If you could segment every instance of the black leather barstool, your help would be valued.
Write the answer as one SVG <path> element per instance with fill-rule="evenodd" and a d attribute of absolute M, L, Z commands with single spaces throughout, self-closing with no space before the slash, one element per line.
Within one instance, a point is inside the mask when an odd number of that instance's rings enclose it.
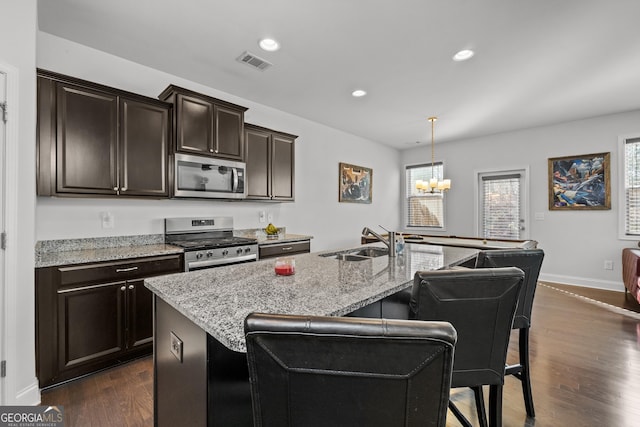
<path fill-rule="evenodd" d="M 483 251 L 479 253 L 476 263 L 476 268 L 517 267 L 525 273 L 523 288 L 520 295 L 512 329 L 519 329 L 519 364 L 507 365 L 506 370 L 506 375 L 513 375 L 521 381 L 526 411 L 529 417 L 535 417 L 535 413 L 532 393 L 529 354 L 529 332 L 531 324 L 531 317 L 533 303 L 539 275 L 545 252 L 541 249 L 509 249 L 505 250 L 499 250 Z"/>
<path fill-rule="evenodd" d="M 402 320 L 368 319 L 349 317 L 318 317 L 252 313 L 245 320 L 247 352 L 255 426 L 295 426 L 304 427 L 327 426 L 445 426 L 450 387 L 456 331 L 448 322 L 422 322 Z"/>
<path fill-rule="evenodd" d="M 504 379 L 506 357 L 511 328 L 524 275 L 519 268 L 442 270 L 415 273 L 410 306 L 410 318 L 427 321 L 437 320 L 450 322 L 455 328 L 458 334 L 458 341 L 456 345 L 452 381 L 452 388 L 469 387 L 475 392 L 478 417 L 481 425 L 486 425 L 486 417 L 482 392 L 482 385 L 490 385 L 489 410 L 489 422 L 491 426 L 502 426 L 502 394 Z M 472 425 L 451 401 L 449 407 L 460 422 L 467 426 Z"/>

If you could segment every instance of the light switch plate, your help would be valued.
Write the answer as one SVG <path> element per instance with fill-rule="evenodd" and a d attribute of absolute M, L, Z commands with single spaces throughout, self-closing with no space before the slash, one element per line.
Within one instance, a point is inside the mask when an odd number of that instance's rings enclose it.
<path fill-rule="evenodd" d="M 171 352 L 181 364 L 183 360 L 183 343 L 171 330 L 170 335 L 170 350 Z"/>

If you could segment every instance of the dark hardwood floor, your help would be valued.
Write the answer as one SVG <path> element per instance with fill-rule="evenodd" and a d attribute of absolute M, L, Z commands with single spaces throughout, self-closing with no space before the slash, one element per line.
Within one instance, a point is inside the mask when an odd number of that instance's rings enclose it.
<path fill-rule="evenodd" d="M 511 377 L 506 377 L 503 404 L 503 423 L 505 427 L 557 427 L 566 426 L 623 427 L 640 425 L 640 325 L 640 314 L 626 307 L 623 293 L 603 294 L 582 288 L 540 283 L 536 295 L 530 339 L 532 372 L 536 419 L 526 417 L 519 380 Z M 42 392 L 42 405 L 64 405 L 65 427 L 106 426 L 153 426 L 153 396 L 152 359 L 148 357 Z M 452 397 L 458 407 L 477 425 L 472 393 L 466 390 L 453 390 Z M 513 335 L 509 352 L 510 361 L 517 361 L 517 335 Z M 460 424 L 450 414 L 447 427 L 456 427 Z"/>

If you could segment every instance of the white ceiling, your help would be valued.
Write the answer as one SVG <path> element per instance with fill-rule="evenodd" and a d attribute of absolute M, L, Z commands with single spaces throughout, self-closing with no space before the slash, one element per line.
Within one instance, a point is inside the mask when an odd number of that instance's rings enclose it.
<path fill-rule="evenodd" d="M 38 0 L 40 30 L 375 141 L 402 149 L 414 147 L 416 141 L 430 141 L 428 116 L 440 116 L 436 126 L 436 142 L 455 140 L 640 108 L 640 0 L 173 0 Z M 275 64 L 263 73 L 235 60 L 245 49 Z M 265 35 L 277 39 L 283 47 L 275 53 L 263 52 L 256 44 Z M 452 62 L 452 55 L 462 48 L 475 49 L 476 55 L 467 62 Z M 349 94 L 358 87 L 369 92 L 365 98 L 354 98 Z"/>

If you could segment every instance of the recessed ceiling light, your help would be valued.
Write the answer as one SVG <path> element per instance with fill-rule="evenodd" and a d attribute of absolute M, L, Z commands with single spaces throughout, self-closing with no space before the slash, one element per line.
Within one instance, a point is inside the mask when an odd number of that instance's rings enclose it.
<path fill-rule="evenodd" d="M 453 58 L 454 61 L 464 61 L 469 59 L 474 56 L 474 52 L 471 50 L 461 50 L 454 55 Z"/>
<path fill-rule="evenodd" d="M 280 47 L 279 43 L 276 40 L 268 38 L 267 38 L 259 40 L 259 45 L 263 50 L 273 52 L 273 51 L 277 51 Z"/>
<path fill-rule="evenodd" d="M 352 92 L 352 96 L 357 97 L 362 97 L 366 95 L 367 93 L 366 91 L 358 89 L 359 90 L 355 90 Z"/>

